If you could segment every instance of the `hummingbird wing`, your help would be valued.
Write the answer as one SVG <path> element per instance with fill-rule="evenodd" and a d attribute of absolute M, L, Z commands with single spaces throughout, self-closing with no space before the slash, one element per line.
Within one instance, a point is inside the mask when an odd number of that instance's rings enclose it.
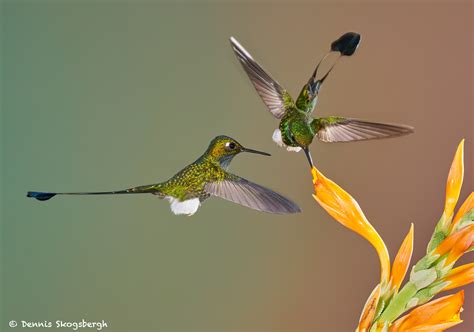
<path fill-rule="evenodd" d="M 355 119 L 336 117 L 315 118 L 311 124 L 312 128 L 319 140 L 326 142 L 346 142 L 373 139 L 379 139 L 400 136 L 414 133 L 414 128 L 406 125 L 379 123 Z"/>
<path fill-rule="evenodd" d="M 229 173 L 227 173 L 224 180 L 207 183 L 204 188 L 206 192 L 213 196 L 219 197 L 238 204 L 255 210 L 277 214 L 285 214 L 301 212 L 301 210 L 297 204 L 277 193 L 269 189 L 237 176 Z"/>
<path fill-rule="evenodd" d="M 241 45 L 233 36 L 230 40 L 233 50 L 249 77 L 256 90 L 269 110 L 277 119 L 281 119 L 289 107 L 294 104 L 293 100 L 287 91 L 263 69 Z"/>

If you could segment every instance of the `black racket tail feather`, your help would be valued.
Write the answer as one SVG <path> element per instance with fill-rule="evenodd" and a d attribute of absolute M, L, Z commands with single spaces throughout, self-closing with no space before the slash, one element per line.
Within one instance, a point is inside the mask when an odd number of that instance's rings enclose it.
<path fill-rule="evenodd" d="M 359 33 L 353 32 L 347 32 L 340 37 L 331 44 L 331 51 L 338 52 L 344 56 L 350 56 L 354 54 L 360 44 L 361 36 Z"/>
<path fill-rule="evenodd" d="M 146 193 L 143 191 L 139 191 L 132 189 L 128 189 L 126 190 L 115 191 L 103 192 L 80 192 L 62 193 L 40 192 L 29 191 L 26 196 L 32 198 L 34 198 L 40 201 L 46 201 L 52 198 L 57 195 L 106 195 L 123 194 L 127 194 Z"/>
<path fill-rule="evenodd" d="M 330 51 L 320 60 L 315 69 L 309 81 L 309 83 L 314 91 L 320 88 L 320 86 L 325 80 L 333 69 L 341 56 L 352 56 L 357 49 L 360 43 L 361 38 L 360 34 L 353 32 L 347 32 L 340 37 L 336 40 L 331 43 Z M 339 53 L 339 57 L 335 61 L 323 77 L 319 79 L 316 78 L 320 66 L 328 57 L 333 51 Z"/>
<path fill-rule="evenodd" d="M 45 201 L 50 199 L 55 196 L 56 196 L 56 193 L 37 192 L 33 192 L 29 191 L 31 192 L 27 192 L 27 197 L 35 198 L 36 199 L 40 201 Z"/>

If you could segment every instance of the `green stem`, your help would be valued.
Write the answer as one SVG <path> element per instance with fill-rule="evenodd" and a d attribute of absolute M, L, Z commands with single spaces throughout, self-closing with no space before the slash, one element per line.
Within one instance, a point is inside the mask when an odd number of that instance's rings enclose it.
<path fill-rule="evenodd" d="M 447 235 L 448 229 L 453 217 L 453 215 L 449 216 L 446 216 L 444 211 L 443 213 L 435 228 L 435 229 L 429 243 L 428 244 L 427 249 L 427 253 L 429 253 L 437 247 L 444 239 Z"/>
<path fill-rule="evenodd" d="M 383 312 L 378 320 L 382 322 L 387 322 L 390 324 L 404 312 L 408 303 L 413 297 L 417 293 L 417 288 L 414 283 L 408 282 L 400 291 L 397 295 L 394 296 L 387 307 Z"/>

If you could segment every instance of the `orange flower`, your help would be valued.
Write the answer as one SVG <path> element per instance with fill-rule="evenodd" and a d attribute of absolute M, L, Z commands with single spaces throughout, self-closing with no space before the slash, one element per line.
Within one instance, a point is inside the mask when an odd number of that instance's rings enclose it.
<path fill-rule="evenodd" d="M 412 332 L 431 331 L 441 331 L 461 323 L 460 314 L 464 300 L 464 295 L 463 290 L 455 294 L 443 297 L 414 309 L 408 314 L 394 322 L 389 328 L 389 332 L 397 332 L 408 331 Z"/>
<path fill-rule="evenodd" d="M 378 302 L 380 297 L 381 290 L 380 283 L 372 292 L 367 301 L 365 305 L 360 318 L 358 327 L 355 332 L 363 332 L 367 331 L 370 327 L 374 318 Z"/>
<path fill-rule="evenodd" d="M 448 290 L 463 286 L 470 283 L 474 282 L 474 263 L 469 263 L 471 264 L 466 264 L 458 267 L 452 270 L 442 279 L 441 278 L 441 282 L 446 282 L 450 283 L 442 290 Z"/>
<path fill-rule="evenodd" d="M 463 156 L 464 154 L 464 139 L 459 144 L 452 162 L 448 176 L 446 187 L 446 194 L 444 211 L 437 225 L 427 248 L 427 252 L 431 252 L 439 245 L 439 241 L 443 239 L 453 231 L 455 231 L 452 220 L 453 220 L 454 209 L 457 203 L 460 193 L 462 185 L 464 172 Z M 460 209 L 463 210 L 471 205 L 469 198 L 468 199 L 466 205 Z M 457 224 L 462 216 L 456 218 L 456 224 Z"/>
<path fill-rule="evenodd" d="M 474 249 L 474 224 L 465 222 L 474 206 L 474 192 L 469 196 L 454 217 L 454 209 L 458 201 L 463 179 L 463 155 L 464 141 L 460 142 L 449 172 L 446 188 L 446 199 L 443 215 L 438 223 L 428 246 L 427 255 L 417 263 L 408 283 L 399 291 L 409 267 L 413 250 L 414 229 L 412 224 L 396 255 L 390 274 L 390 262 L 387 249 L 382 239 L 366 218 L 358 204 L 351 195 L 325 176 L 313 166 L 312 173 L 315 193 L 313 197 L 331 216 L 344 226 L 357 233 L 370 242 L 377 251 L 381 266 L 381 281 L 372 292 L 365 304 L 356 332 L 379 331 L 399 332 L 439 332 L 461 323 L 460 316 L 464 299 L 463 291 L 426 303 L 435 295 L 441 291 L 455 288 L 474 282 L 474 263 L 452 269 L 455 262 L 466 252 Z M 397 319 L 405 310 L 416 307 L 402 318 Z"/>
<path fill-rule="evenodd" d="M 393 289 L 398 290 L 404 278 L 409 266 L 413 250 L 413 246 L 414 228 L 412 223 L 410 229 L 401 246 L 396 256 L 392 266 L 391 279 L 391 284 Z"/>
<path fill-rule="evenodd" d="M 312 173 L 315 193 L 312 197 L 336 220 L 346 227 L 357 233 L 369 241 L 377 251 L 381 266 L 381 283 L 388 283 L 390 274 L 390 261 L 388 251 L 383 241 L 380 236 L 366 218 L 360 207 L 353 197 L 335 183 L 326 177 L 313 166 Z"/>
<path fill-rule="evenodd" d="M 459 197 L 463 180 L 464 169 L 463 168 L 463 158 L 464 138 L 458 146 L 455 156 L 450 169 L 447 181 L 446 188 L 446 197 L 444 211 L 446 217 L 448 218 L 452 216 L 455 207 Z"/>
<path fill-rule="evenodd" d="M 454 231 L 456 227 L 459 222 L 464 215 L 474 208 L 474 192 L 471 192 L 471 193 L 459 209 L 454 218 L 451 225 L 450 231 Z"/>
<path fill-rule="evenodd" d="M 473 244 L 474 240 L 474 223 L 461 229 L 450 235 L 439 244 L 439 246 L 435 249 L 434 253 L 442 256 L 448 254 L 447 261 L 446 259 L 445 266 L 446 266 L 456 261 L 467 251 L 468 251 Z"/>

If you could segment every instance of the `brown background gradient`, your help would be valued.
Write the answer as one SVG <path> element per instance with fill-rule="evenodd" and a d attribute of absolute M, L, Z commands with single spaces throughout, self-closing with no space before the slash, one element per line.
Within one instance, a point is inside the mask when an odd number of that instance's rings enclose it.
<path fill-rule="evenodd" d="M 461 200 L 473 189 L 473 5 L 471 1 L 349 2 L 199 2 L 175 4 L 155 1 L 1 1 L 2 80 L 2 320 L 0 330 L 8 330 L 9 320 L 107 320 L 112 331 L 353 331 L 366 298 L 379 279 L 378 259 L 369 244 L 331 219 L 312 199 L 311 179 L 304 155 L 287 153 L 270 141 L 277 122 L 269 115 L 231 51 L 228 39 L 233 34 L 281 84 L 295 96 L 332 40 L 348 30 L 362 33 L 362 43 L 356 55 L 339 63 L 322 90 L 316 115 L 338 115 L 414 125 L 416 134 L 402 138 L 350 144 L 313 144 L 312 153 L 319 168 L 354 196 L 385 241 L 393 258 L 412 221 L 415 225 L 415 261 L 421 257 L 443 207 L 446 176 L 458 142 L 465 137 L 465 177 Z M 60 197 L 44 204 L 25 198 L 26 190 L 96 190 L 119 189 L 166 179 L 203 152 L 211 138 L 221 133 L 233 136 L 244 145 L 273 153 L 271 158 L 243 154 L 233 162 L 232 171 L 288 195 L 302 206 L 302 215 L 275 216 L 252 211 L 218 199 L 208 200 L 193 218 L 172 216 L 166 203 L 151 197 Z M 464 316 L 465 322 L 453 331 L 474 331 L 474 287 L 467 286 Z"/>

